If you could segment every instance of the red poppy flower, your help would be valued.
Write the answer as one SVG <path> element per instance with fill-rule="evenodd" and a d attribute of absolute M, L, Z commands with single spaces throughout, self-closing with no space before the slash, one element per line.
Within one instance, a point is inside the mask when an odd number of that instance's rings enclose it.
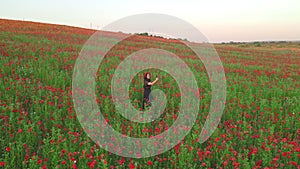
<path fill-rule="evenodd" d="M 287 164 L 292 165 L 294 165 L 295 167 L 299 167 L 298 166 L 297 162 L 293 161 L 291 161 Z"/>
<path fill-rule="evenodd" d="M 149 166 L 152 166 L 153 164 L 153 162 L 149 160 L 148 163 Z"/>
<path fill-rule="evenodd" d="M 130 163 L 129 167 L 130 169 L 134 169 L 135 167 L 136 166 L 132 163 Z"/>
<path fill-rule="evenodd" d="M 2 167 L 6 165 L 6 162 L 0 162 L 0 167 Z"/>

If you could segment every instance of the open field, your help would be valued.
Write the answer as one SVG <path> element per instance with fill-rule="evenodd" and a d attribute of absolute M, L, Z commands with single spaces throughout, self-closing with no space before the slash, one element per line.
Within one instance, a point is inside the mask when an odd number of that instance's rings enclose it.
<path fill-rule="evenodd" d="M 300 63 L 300 42 L 290 43 L 246 44 L 216 44 L 215 47 L 222 61 L 226 75 L 227 85 L 226 107 L 220 123 L 212 136 L 203 144 L 198 143 L 197 139 L 209 110 L 211 98 L 211 91 L 208 76 L 203 65 L 187 47 L 175 40 L 140 36 L 134 36 L 124 43 L 120 44 L 106 56 L 97 73 L 96 87 L 97 102 L 106 120 L 115 130 L 132 137 L 147 137 L 158 134 L 168 129 L 177 117 L 181 95 L 175 80 L 167 73 L 156 70 L 151 70 L 155 74 L 159 74 L 161 78 L 155 88 L 159 88 L 165 92 L 168 103 L 163 115 L 159 120 L 150 123 L 140 124 L 129 121 L 116 112 L 111 99 L 110 86 L 110 81 L 117 66 L 129 54 L 144 48 L 159 48 L 170 51 L 180 56 L 193 72 L 198 83 L 201 101 L 196 122 L 191 131 L 183 141 L 167 152 L 153 157 L 137 159 L 121 157 L 110 153 L 98 146 L 86 135 L 77 119 L 72 98 L 72 77 L 74 65 L 82 46 L 95 31 L 81 28 L 19 21 L 5 20 L 0 20 L 0 122 L 1 126 L 0 145 L 0 168 L 12 169 L 19 168 L 159 168 L 300 168 Z M 142 71 L 131 82 L 129 95 L 133 105 L 140 110 L 143 93 Z"/>

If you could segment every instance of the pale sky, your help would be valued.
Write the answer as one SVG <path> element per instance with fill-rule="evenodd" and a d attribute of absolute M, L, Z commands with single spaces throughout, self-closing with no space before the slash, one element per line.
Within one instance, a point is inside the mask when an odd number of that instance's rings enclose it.
<path fill-rule="evenodd" d="M 300 0 L 228 0 L 153 0 L 149 1 L 141 0 L 81 0 L 83 1 L 71 0 L 2 0 L 0 8 L 0 18 L 12 19 L 60 24 L 89 28 L 100 29 L 110 23 L 127 16 L 146 13 L 159 13 L 171 15 L 182 19 L 192 24 L 199 30 L 212 42 L 243 41 L 280 40 L 300 40 Z"/>

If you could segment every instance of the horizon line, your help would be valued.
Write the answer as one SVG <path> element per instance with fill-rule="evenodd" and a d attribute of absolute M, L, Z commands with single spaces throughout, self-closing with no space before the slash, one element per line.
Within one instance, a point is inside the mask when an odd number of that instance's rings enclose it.
<path fill-rule="evenodd" d="M 205 42 L 203 43 L 221 44 L 230 44 L 255 43 L 300 43 L 300 39 L 298 40 L 284 39 L 286 40 L 258 40 L 240 41 L 231 40 L 227 41 L 211 42 Z M 1 17 L 0 19 L 5 20 L 15 21 L 24 22 L 28 22 L 44 24 L 53 25 L 64 26 L 77 28 L 82 29 L 97 31 L 106 31 L 104 30 L 98 29 L 91 27 L 84 27 L 77 25 L 73 25 L 62 23 L 46 22 L 34 20 L 25 20 L 25 18 L 22 19 L 10 18 Z M 132 33 L 135 34 L 148 33 L 148 34 L 153 36 L 154 38 L 155 36 L 160 37 L 152 33 L 154 32 L 135 32 L 137 33 Z M 173 39 L 184 40 L 184 38 L 171 38 L 160 36 L 161 37 L 167 39 Z M 118 32 L 123 33 L 125 32 L 119 31 L 107 31 L 110 32 Z"/>

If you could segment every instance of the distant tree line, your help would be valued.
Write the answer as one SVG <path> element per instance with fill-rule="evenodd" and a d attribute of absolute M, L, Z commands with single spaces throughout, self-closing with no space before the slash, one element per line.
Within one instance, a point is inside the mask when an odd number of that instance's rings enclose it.
<path fill-rule="evenodd" d="M 146 32 L 142 33 L 134 33 L 137 35 L 144 36 L 153 37 L 166 39 L 179 40 L 184 41 L 188 41 L 188 39 L 186 38 L 176 38 L 178 39 L 172 38 L 166 38 L 162 36 L 154 35 L 150 34 Z"/>
<path fill-rule="evenodd" d="M 223 42 L 220 44 L 267 44 L 278 43 L 276 44 L 283 43 L 294 43 L 297 41 L 259 41 L 245 42 L 240 42 L 231 41 L 227 42 Z"/>

